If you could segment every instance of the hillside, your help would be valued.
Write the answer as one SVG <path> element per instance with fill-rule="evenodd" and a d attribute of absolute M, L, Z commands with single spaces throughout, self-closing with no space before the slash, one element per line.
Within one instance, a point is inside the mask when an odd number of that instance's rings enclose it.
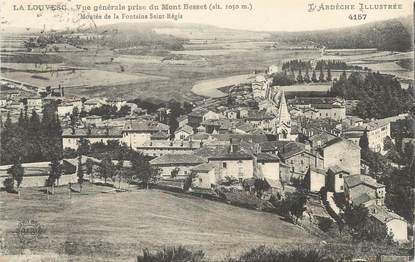
<path fill-rule="evenodd" d="M 412 17 L 403 17 L 401 18 L 394 19 L 378 22 L 368 23 L 363 25 L 345 28 L 315 31 L 293 32 L 282 32 L 274 33 L 271 39 L 280 42 L 287 42 L 293 44 L 310 41 L 328 48 L 339 49 L 377 48 L 378 50 L 395 51 L 410 51 L 412 48 L 411 40 L 412 30 Z"/>
<path fill-rule="evenodd" d="M 22 217 L 35 217 L 38 222 L 46 228 L 46 233 L 34 244 L 37 252 L 47 252 L 93 256 L 95 261 L 126 261 L 141 253 L 142 248 L 156 249 L 173 245 L 182 245 L 195 249 L 204 249 L 208 257 L 215 261 L 228 255 L 239 254 L 247 249 L 265 244 L 269 246 L 284 247 L 315 242 L 316 238 L 307 233 L 299 227 L 282 220 L 278 215 L 245 209 L 213 201 L 155 190 L 140 190 L 135 192 L 110 194 L 97 193 L 97 189 L 108 190 L 108 188 L 90 187 L 86 184 L 83 189 L 84 195 L 73 195 L 69 200 L 66 186 L 55 188 L 55 195 L 48 202 L 43 193 L 35 189 L 24 188 L 21 193 L 22 199 L 16 201 L 14 196 L 0 191 L 0 198 L 5 201 L 0 210 L 0 228 L 5 234 L 6 241 L 10 253 L 21 253 L 19 241 L 15 233 L 16 221 Z M 90 257 L 79 258 L 75 261 L 91 261 Z"/>

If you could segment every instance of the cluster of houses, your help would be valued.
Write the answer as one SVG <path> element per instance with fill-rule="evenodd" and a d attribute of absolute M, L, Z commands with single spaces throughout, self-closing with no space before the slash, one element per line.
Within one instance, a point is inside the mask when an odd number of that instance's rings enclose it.
<path fill-rule="evenodd" d="M 56 87 L 49 87 L 45 89 L 38 89 L 34 91 L 4 80 L 3 79 L 0 83 L 1 86 L 0 107 L 1 118 L 5 119 L 8 114 L 15 120 L 17 119 L 21 111 L 27 109 L 29 113 L 34 110 L 40 115 L 42 115 L 42 109 L 45 105 L 53 103 L 56 107 L 56 111 L 59 117 L 64 121 L 69 121 L 68 117 L 73 112 L 74 108 L 77 108 L 78 112 L 89 112 L 93 109 L 106 105 L 114 106 L 119 110 L 124 106 L 129 106 L 132 114 L 139 109 L 135 103 L 128 103 L 125 99 L 117 98 L 91 98 L 89 99 L 77 97 L 67 97 L 64 93 L 64 87 L 60 86 Z M 90 120 L 98 116 L 90 116 Z"/>
<path fill-rule="evenodd" d="M 267 194 L 283 197 L 285 192 L 295 190 L 294 185 L 303 184 L 310 193 L 318 193 L 324 188 L 330 196 L 341 194 L 348 205 L 355 206 L 363 205 L 369 208 L 370 218 L 386 226 L 396 241 L 407 241 L 407 222 L 401 217 L 386 208 L 384 204 L 385 186 L 365 174 L 367 170 L 360 156 L 359 138 L 367 131 L 369 148 L 378 152 L 384 151 L 384 140 L 391 136 L 391 124 L 407 116 L 391 119 L 365 121 L 356 117 L 346 115 L 346 102 L 340 98 L 296 97 L 287 101 L 284 91 L 270 85 L 269 78 L 259 75 L 252 84 L 249 103 L 234 93 L 236 103 L 231 106 L 227 105 L 226 100 L 212 99 L 201 102 L 188 114 L 177 118 L 178 128 L 173 131 L 169 125 L 161 123 L 161 117 L 144 114 L 136 114 L 125 117 L 105 120 L 96 116 L 90 116 L 82 119 L 82 124 L 75 127 L 66 126 L 62 132 L 63 148 L 78 149 L 80 139 L 87 140 L 91 143 L 117 141 L 152 158 L 149 164 L 161 170 L 161 185 L 183 189 L 186 182 L 191 179 L 190 190 L 213 190 L 222 185 L 231 183 L 240 190 L 252 187 L 252 181 L 260 179 L 268 185 Z M 75 106 L 87 111 L 105 104 L 109 104 L 121 107 L 128 104 L 125 100 L 91 99 L 83 101 L 76 99 L 63 99 L 58 108 L 58 114 L 63 117 L 70 115 Z M 41 107 L 46 98 L 37 100 L 33 98 L 29 105 L 33 107 Z M 244 87 L 241 91 L 241 96 L 246 97 L 247 91 Z M 320 205 L 312 205 L 315 210 L 325 209 Z"/>

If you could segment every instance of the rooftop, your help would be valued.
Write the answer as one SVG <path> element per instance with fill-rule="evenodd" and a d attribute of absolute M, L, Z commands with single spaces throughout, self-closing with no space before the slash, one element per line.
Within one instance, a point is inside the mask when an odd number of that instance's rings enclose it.
<path fill-rule="evenodd" d="M 115 137 L 119 138 L 122 137 L 122 129 L 119 127 L 110 126 L 112 127 L 95 127 L 83 128 L 79 128 L 72 130 L 71 128 L 67 128 L 63 130 L 62 137 Z"/>
<path fill-rule="evenodd" d="M 204 163 L 199 165 L 198 165 L 192 168 L 192 170 L 200 172 L 208 172 L 215 168 L 215 165 L 211 163 Z"/>
<path fill-rule="evenodd" d="M 201 157 L 191 154 L 165 154 L 150 161 L 151 166 L 152 165 L 165 165 L 174 164 L 178 165 L 182 164 L 197 165 L 205 162 L 205 160 Z"/>
<path fill-rule="evenodd" d="M 149 120 L 131 120 L 133 121 L 128 121 L 125 123 L 123 131 L 128 131 L 147 132 L 154 133 L 159 131 L 163 131 L 168 132 L 170 128 L 168 127 L 170 126 L 155 121 Z"/>
<path fill-rule="evenodd" d="M 375 179 L 369 176 L 363 175 L 351 175 L 344 178 L 344 183 L 350 188 L 354 187 L 358 185 L 363 184 L 373 188 L 378 188 L 385 187 L 385 185 L 378 183 L 377 182 Z"/>
<path fill-rule="evenodd" d="M 405 219 L 395 213 L 388 210 L 384 207 L 382 207 L 374 205 L 370 208 L 371 210 L 370 216 L 374 217 L 374 218 L 383 223 L 387 223 L 392 220 L 396 219 L 404 221 L 406 221 Z"/>
<path fill-rule="evenodd" d="M 250 160 L 254 158 L 251 155 L 240 148 L 237 152 L 230 152 L 230 146 L 228 145 L 217 145 L 215 146 L 205 146 L 194 152 L 194 154 L 211 160 L 227 159 L 232 160 Z"/>

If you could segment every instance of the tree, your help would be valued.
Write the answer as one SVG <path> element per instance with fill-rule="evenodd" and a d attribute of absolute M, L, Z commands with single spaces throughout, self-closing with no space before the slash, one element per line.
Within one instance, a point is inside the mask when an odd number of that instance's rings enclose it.
<path fill-rule="evenodd" d="M 77 171 L 78 183 L 80 187 L 80 192 L 82 192 L 82 188 L 84 173 L 82 169 L 82 161 L 81 156 L 78 156 L 78 164 Z"/>
<path fill-rule="evenodd" d="M 309 71 L 307 67 L 305 72 L 304 79 L 305 84 L 306 83 L 310 83 L 311 81 L 309 74 Z"/>
<path fill-rule="evenodd" d="M 273 204 L 281 215 L 289 219 L 294 223 L 297 223 L 298 219 L 302 217 L 303 214 L 306 209 L 305 207 L 306 199 L 307 199 L 305 194 L 299 191 L 292 193 L 287 193 L 285 198 L 279 201 L 273 201 Z"/>
<path fill-rule="evenodd" d="M 117 175 L 119 185 L 118 186 L 120 189 L 121 179 L 124 178 L 124 162 L 121 158 L 117 163 L 115 167 L 116 171 L 116 177 Z"/>
<path fill-rule="evenodd" d="M 17 160 L 7 171 L 7 173 L 11 175 L 12 179 L 16 181 L 18 190 L 19 192 L 19 188 L 23 180 L 24 174 L 24 170 L 20 162 L 20 160 Z"/>
<path fill-rule="evenodd" d="M 78 156 L 83 155 L 87 155 L 90 151 L 90 144 L 89 140 L 85 139 L 86 138 L 81 137 L 79 141 L 77 152 Z"/>
<path fill-rule="evenodd" d="M 326 77 L 327 81 L 331 81 L 332 79 L 331 71 L 330 66 L 327 70 L 327 79 Z"/>
<path fill-rule="evenodd" d="M 89 158 L 87 158 L 86 161 L 85 166 L 86 164 L 86 173 L 91 181 L 92 183 L 93 181 L 93 177 L 92 179 L 93 171 L 93 161 Z"/>
<path fill-rule="evenodd" d="M 136 175 L 138 179 L 142 182 L 146 189 L 148 189 L 149 188 L 151 184 L 156 184 L 159 178 L 160 174 L 160 170 L 156 168 L 153 168 L 150 164 L 144 157 L 141 153 L 133 152 L 132 151 L 131 158 L 132 170 Z"/>
<path fill-rule="evenodd" d="M 52 187 L 52 194 L 54 194 L 54 188 L 56 181 L 59 181 L 59 179 L 62 174 L 63 170 L 62 171 L 62 166 L 60 162 L 57 158 L 54 158 L 50 163 L 50 173 L 46 183 L 48 187 Z"/>
<path fill-rule="evenodd" d="M 359 146 L 360 146 L 362 150 L 369 150 L 369 145 L 368 136 L 367 132 L 368 133 L 367 127 L 364 131 L 362 136 L 360 137 L 359 142 Z"/>
<path fill-rule="evenodd" d="M 14 179 L 12 178 L 6 178 L 3 182 L 3 186 L 6 191 L 7 192 L 11 193 L 15 193 L 14 186 Z"/>
<path fill-rule="evenodd" d="M 375 222 L 369 218 L 369 213 L 367 208 L 361 205 L 360 206 L 354 207 L 347 206 L 345 211 L 343 215 L 344 220 L 351 230 L 352 235 L 355 240 L 360 241 L 390 242 L 391 238 L 388 234 L 386 226 L 380 224 Z"/>
<path fill-rule="evenodd" d="M 303 77 L 301 71 L 301 69 L 300 69 L 297 76 L 297 82 L 299 83 L 303 83 L 304 82 Z"/>
<path fill-rule="evenodd" d="M 311 81 L 315 83 L 318 82 L 316 75 L 316 73 L 314 69 L 312 73 Z"/>
<path fill-rule="evenodd" d="M 114 176 L 115 172 L 115 168 L 113 163 L 110 157 L 109 156 L 105 156 L 103 160 L 101 162 L 99 166 L 99 176 L 104 179 L 105 184 L 107 183 L 107 179 L 111 178 Z"/>
<path fill-rule="evenodd" d="M 70 125 L 73 129 L 74 128 L 77 126 L 78 119 L 79 121 L 79 111 L 78 107 L 75 106 L 72 111 L 71 115 L 70 116 Z"/>
<path fill-rule="evenodd" d="M 319 78 L 319 82 L 324 82 L 325 81 L 324 76 L 323 69 L 321 66 L 320 71 Z"/>

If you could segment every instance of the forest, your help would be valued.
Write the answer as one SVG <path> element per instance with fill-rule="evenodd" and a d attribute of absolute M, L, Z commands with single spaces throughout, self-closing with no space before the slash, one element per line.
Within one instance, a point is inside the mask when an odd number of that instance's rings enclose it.
<path fill-rule="evenodd" d="M 399 19 L 395 19 L 379 22 L 370 23 L 359 26 L 333 30 L 335 29 L 316 31 L 295 32 L 289 33 L 283 32 L 273 34 L 272 39 L 281 42 L 291 43 L 293 44 L 303 42 L 312 42 L 321 46 L 332 49 L 349 49 L 372 48 L 377 48 L 378 50 L 395 51 L 408 51 L 412 50 L 411 30 L 412 16 Z"/>
<path fill-rule="evenodd" d="M 399 81 L 394 76 L 371 72 L 363 74 L 355 72 L 346 77 L 346 73 L 344 71 L 338 81 L 334 82 L 329 95 L 334 96 L 339 96 L 349 100 L 360 100 L 357 105 L 354 113 L 358 116 L 364 119 L 374 118 L 379 119 L 398 115 L 399 114 L 407 112 L 412 108 L 415 101 L 414 98 L 413 87 L 411 84 L 407 90 L 402 89 Z"/>

